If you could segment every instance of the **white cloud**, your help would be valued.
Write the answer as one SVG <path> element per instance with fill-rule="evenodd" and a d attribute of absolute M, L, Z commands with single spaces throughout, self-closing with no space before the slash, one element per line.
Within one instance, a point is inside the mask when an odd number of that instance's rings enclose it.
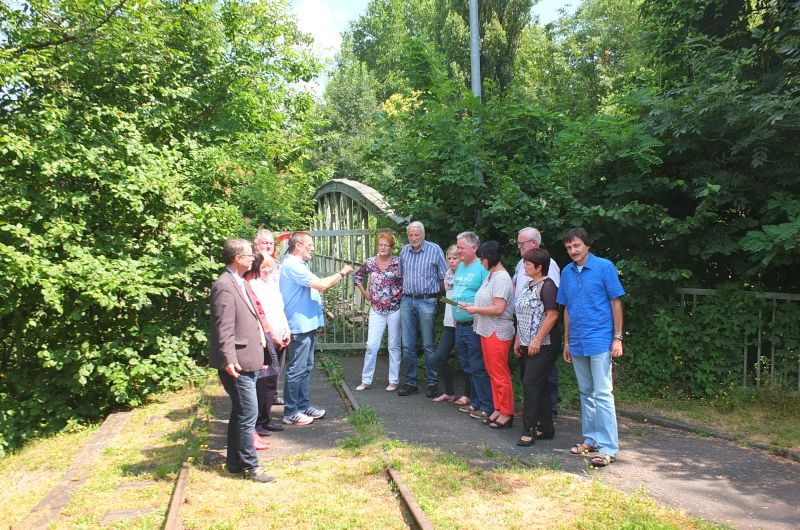
<path fill-rule="evenodd" d="M 325 59 L 332 59 L 341 47 L 341 36 L 335 24 L 348 16 L 340 10 L 332 11 L 330 7 L 320 0 L 301 0 L 294 6 L 294 11 L 297 17 L 300 30 L 313 36 L 314 40 L 314 50 L 318 57 Z"/>

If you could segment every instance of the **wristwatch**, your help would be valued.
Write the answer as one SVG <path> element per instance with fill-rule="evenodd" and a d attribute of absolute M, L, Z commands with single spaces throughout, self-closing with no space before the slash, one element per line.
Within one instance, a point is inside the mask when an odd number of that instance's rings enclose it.
<path fill-rule="evenodd" d="M 612 338 L 618 340 L 623 341 L 623 334 L 615 334 Z"/>

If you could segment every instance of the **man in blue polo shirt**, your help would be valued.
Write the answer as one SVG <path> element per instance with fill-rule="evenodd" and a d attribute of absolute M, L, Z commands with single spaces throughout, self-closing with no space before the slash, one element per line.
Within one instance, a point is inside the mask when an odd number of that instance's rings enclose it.
<path fill-rule="evenodd" d="M 416 221 L 409 224 L 407 228 L 408 244 L 404 246 L 400 253 L 400 275 L 403 281 L 403 297 L 400 308 L 401 316 L 402 360 L 406 366 L 405 383 L 398 393 L 401 397 L 418 393 L 417 378 L 417 334 L 421 334 L 425 355 L 426 377 L 428 386 L 426 395 L 431 398 L 437 396 L 438 378 L 434 365 L 436 359 L 435 320 L 437 309 L 437 299 L 444 290 L 444 276 L 448 268 L 442 249 L 436 244 L 425 240 L 425 230 L 422 222 Z M 391 384 L 386 390 L 393 389 Z"/>
<path fill-rule="evenodd" d="M 623 356 L 623 309 L 621 297 L 625 294 L 614 264 L 608 260 L 594 256 L 590 251 L 591 242 L 585 229 L 581 227 L 570 230 L 561 238 L 573 262 L 566 266 L 561 275 L 561 282 L 557 297 L 558 304 L 565 306 L 564 319 L 564 361 L 573 364 L 579 388 L 581 405 L 583 441 L 570 449 L 571 454 L 597 453 L 589 462 L 596 467 L 606 466 L 615 460 L 619 449 L 618 433 L 612 382 L 612 358 Z"/>
<path fill-rule="evenodd" d="M 455 332 L 456 345 L 459 361 L 466 377 L 470 380 L 472 387 L 471 403 L 466 402 L 458 409 L 476 418 L 482 418 L 491 415 L 494 409 L 489 377 L 485 367 L 481 346 L 480 337 L 473 329 L 474 316 L 460 306 L 453 308 L 452 313 L 456 327 Z M 453 280 L 453 300 L 459 303 L 473 304 L 476 293 L 490 273 L 476 257 L 480 241 L 476 233 L 467 231 L 457 235 L 457 251 L 461 260 L 455 272 Z"/>
<path fill-rule="evenodd" d="M 287 347 L 284 390 L 284 424 L 305 425 L 325 416 L 325 409 L 317 409 L 311 405 L 308 393 L 310 374 L 314 364 L 314 353 L 317 329 L 324 326 L 323 306 L 320 293 L 332 287 L 353 270 L 346 264 L 339 272 L 321 279 L 309 270 L 308 264 L 313 254 L 314 246 L 310 232 L 298 231 L 292 234 L 289 240 L 287 253 L 280 271 L 279 285 L 291 334 L 291 341 Z"/>

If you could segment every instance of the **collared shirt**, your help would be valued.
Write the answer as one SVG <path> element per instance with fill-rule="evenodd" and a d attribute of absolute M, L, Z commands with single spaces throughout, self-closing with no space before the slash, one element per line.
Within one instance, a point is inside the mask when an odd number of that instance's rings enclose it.
<path fill-rule="evenodd" d="M 588 356 L 603 353 L 610 350 L 614 332 L 611 300 L 621 297 L 625 294 L 614 265 L 610 260 L 597 257 L 590 253 L 580 272 L 574 261 L 565 267 L 561 275 L 561 283 L 557 296 L 557 303 L 567 306 L 568 316 L 570 353 L 574 356 Z"/>
<path fill-rule="evenodd" d="M 466 265 L 461 261 L 456 270 L 453 280 L 453 288 L 452 299 L 457 302 L 473 303 L 475 299 L 475 295 L 489 274 L 488 270 L 482 265 L 477 258 L 470 265 Z M 456 322 L 473 322 L 475 316 L 468 313 L 464 310 L 454 306 L 453 311 L 453 317 Z"/>
<path fill-rule="evenodd" d="M 410 244 L 405 245 L 401 250 L 399 255 L 400 261 L 399 275 L 403 278 L 403 291 L 404 295 L 436 294 L 440 292 L 440 283 L 443 279 L 448 266 L 441 248 L 436 244 L 423 240 L 420 251 L 413 251 Z"/>
<path fill-rule="evenodd" d="M 530 284 L 531 278 L 524 273 L 524 259 L 520 259 L 515 268 L 515 273 L 513 278 L 515 287 L 515 300 L 520 298 L 523 291 Z M 547 274 L 546 276 L 552 280 L 557 288 L 560 286 L 560 269 L 556 262 L 551 258 Z"/>
<path fill-rule="evenodd" d="M 297 256 L 290 254 L 285 257 L 281 268 L 279 284 L 284 303 L 284 309 L 290 331 L 294 334 L 306 333 L 324 326 L 323 304 L 319 291 L 308 286 L 317 278 L 309 269 L 307 263 Z"/>

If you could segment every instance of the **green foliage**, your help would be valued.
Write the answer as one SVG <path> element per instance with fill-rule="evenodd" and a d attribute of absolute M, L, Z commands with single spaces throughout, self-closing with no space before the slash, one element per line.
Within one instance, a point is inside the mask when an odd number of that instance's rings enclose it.
<path fill-rule="evenodd" d="M 445 244 L 460 230 L 474 229 L 483 237 L 509 242 L 521 226 L 537 226 L 544 231 L 544 244 L 562 265 L 568 261 L 559 237 L 568 227 L 585 225 L 594 239 L 593 251 L 616 262 L 626 289 L 626 327 L 632 334 L 628 354 L 620 362 L 621 372 L 634 393 L 680 392 L 697 396 L 721 395 L 742 379 L 736 326 L 750 322 L 754 305 L 729 293 L 690 312 L 666 302 L 677 286 L 706 287 L 734 284 L 737 290 L 800 292 L 800 283 L 792 268 L 800 253 L 800 182 L 796 150 L 799 130 L 800 1 L 739 3 L 734 0 L 583 0 L 574 12 L 547 26 L 528 23 L 528 12 L 516 12 L 525 2 L 485 2 L 481 6 L 482 61 L 487 99 L 479 103 L 464 89 L 468 76 L 467 2 L 372 1 L 366 14 L 351 27 L 349 46 L 360 69 L 352 74 L 342 65 L 339 82 L 374 79 L 377 111 L 362 119 L 354 164 L 360 164 L 362 179 L 384 193 L 397 212 L 424 221 L 430 238 Z M 775 354 L 796 369 L 796 340 L 785 332 L 787 343 Z"/>
<path fill-rule="evenodd" d="M 166 1 L 59 1 L 3 2 L 0 6 L 0 30 L 4 36 L 0 58 L 0 181 L 4 192 L 0 207 L 0 328 L 0 451 L 38 434 L 60 430 L 83 419 L 96 419 L 116 407 L 140 405 L 149 394 L 179 387 L 203 374 L 196 361 L 205 360 L 208 286 L 221 268 L 216 259 L 223 240 L 236 235 L 249 235 L 257 222 L 289 225 L 303 219 L 315 176 L 302 170 L 312 143 L 311 99 L 290 84 L 309 77 L 317 68 L 304 51 L 305 37 L 299 33 L 281 3 L 239 1 L 178 3 Z"/>
<path fill-rule="evenodd" d="M 771 300 L 755 299 L 753 294 L 732 286 L 725 286 L 716 296 L 700 297 L 695 305 L 688 296 L 683 304 L 678 297 L 663 302 L 648 300 L 646 306 L 633 304 L 627 308 L 629 335 L 625 343 L 625 355 L 619 361 L 618 381 L 626 393 L 636 396 L 660 395 L 665 396 L 712 397 L 722 401 L 730 399 L 745 377 L 752 384 L 761 373 L 760 384 L 777 388 L 793 388 L 797 383 L 797 367 L 800 360 L 800 337 L 793 326 L 785 327 L 800 318 L 800 309 L 797 304 L 781 303 L 780 308 Z M 768 357 L 758 358 L 760 340 L 763 352 L 770 351 L 772 343 L 777 347 L 773 365 Z M 758 335 L 759 312 L 767 323 L 760 339 Z M 774 367 L 775 379 L 769 377 Z M 742 373 L 746 362 L 747 373 Z M 757 363 L 763 363 L 759 372 Z"/>

